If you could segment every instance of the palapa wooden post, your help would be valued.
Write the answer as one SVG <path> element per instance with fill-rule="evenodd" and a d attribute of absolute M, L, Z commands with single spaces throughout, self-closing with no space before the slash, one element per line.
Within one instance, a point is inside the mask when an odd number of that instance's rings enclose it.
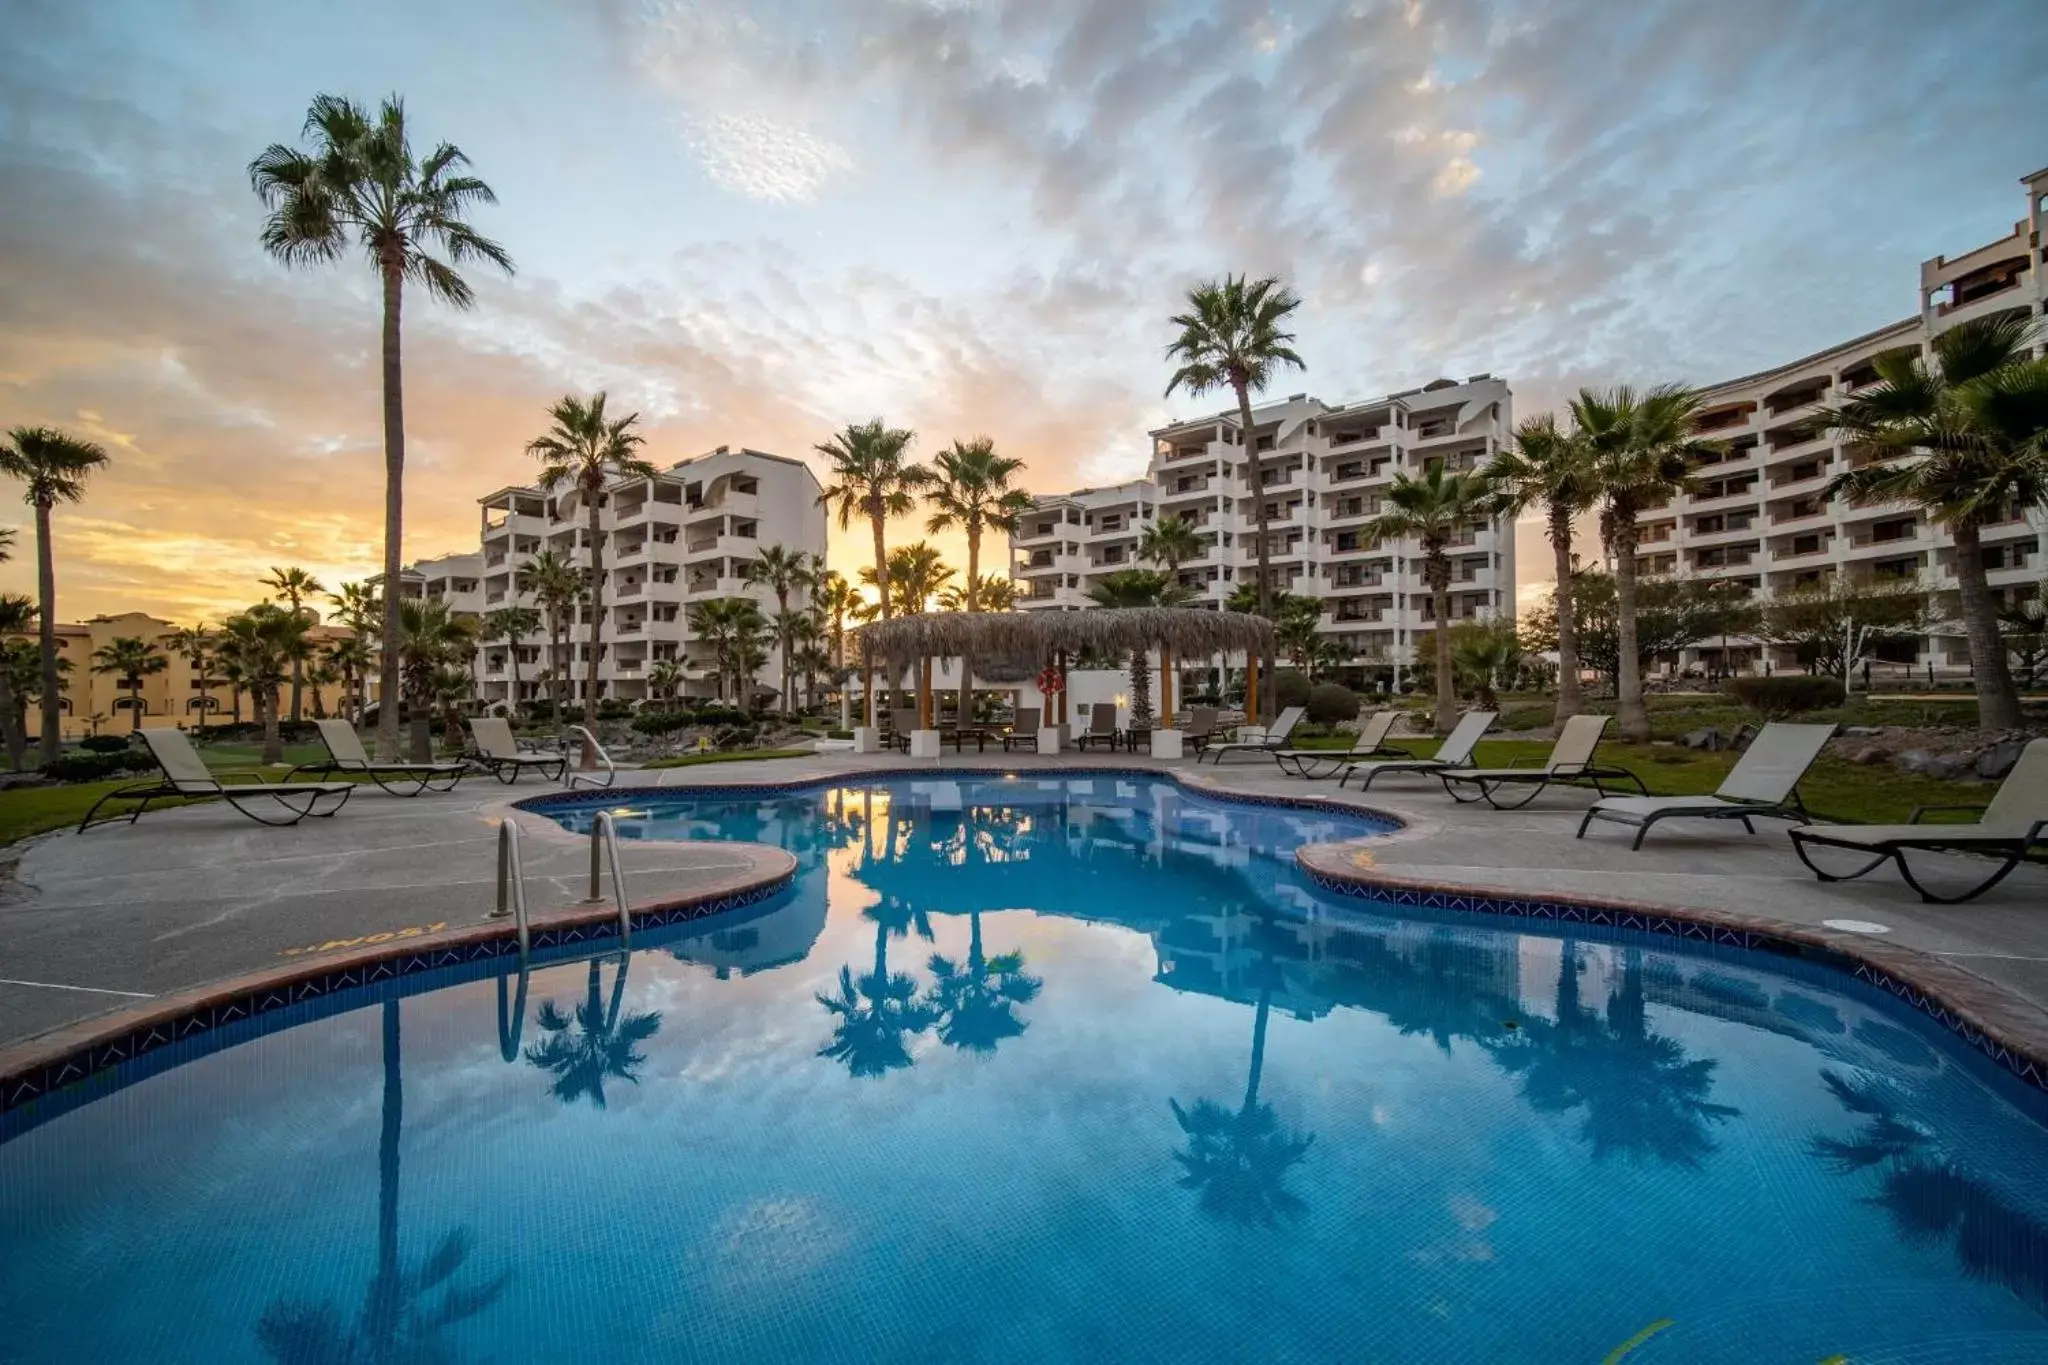
<path fill-rule="evenodd" d="M 1160 719 L 1161 728 L 1170 730 L 1174 728 L 1174 697 L 1172 656 L 1169 647 L 1162 643 L 1160 647 L 1160 692 L 1161 696 Z"/>
<path fill-rule="evenodd" d="M 1259 701 L 1259 658 L 1256 652 L 1247 651 L 1247 686 L 1245 708 L 1247 722 L 1251 724 L 1260 724 L 1261 713 Z"/>
<path fill-rule="evenodd" d="M 917 667 L 917 689 L 918 729 L 932 730 L 932 671 L 931 660 L 928 656 L 919 659 Z"/>
<path fill-rule="evenodd" d="M 1069 722 L 1068 679 L 1068 664 L 1066 650 L 1060 650 L 1057 655 L 1057 664 L 1061 685 L 1058 693 L 1057 712 L 1057 724 L 1065 727 Z"/>

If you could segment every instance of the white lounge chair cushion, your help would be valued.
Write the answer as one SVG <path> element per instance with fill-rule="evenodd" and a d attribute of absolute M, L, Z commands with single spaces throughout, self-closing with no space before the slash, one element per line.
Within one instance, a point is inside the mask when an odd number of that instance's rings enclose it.
<path fill-rule="evenodd" d="M 320 782 L 316 783 L 290 783 L 256 784 L 229 783 L 219 784 L 217 790 L 221 795 L 236 796 L 250 794 L 262 795 L 295 794 L 331 794 L 353 790 L 353 784 L 342 782 Z"/>

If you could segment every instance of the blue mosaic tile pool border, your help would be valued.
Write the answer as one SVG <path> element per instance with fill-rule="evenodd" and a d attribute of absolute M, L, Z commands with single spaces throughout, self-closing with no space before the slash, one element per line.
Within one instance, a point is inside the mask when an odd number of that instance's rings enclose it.
<path fill-rule="evenodd" d="M 1355 879 L 1304 865 L 1300 869 L 1321 892 L 1390 906 L 1562 924 L 1579 924 L 1801 959 L 1824 966 L 1878 990 L 1922 1014 L 1998 1068 L 2048 1095 L 2048 1063 L 1990 1034 L 1922 986 L 1854 954 L 1816 942 L 1751 927 L 1721 924 L 1672 912 L 1543 898 L 1514 897 Z"/>
<path fill-rule="evenodd" d="M 519 957 L 516 933 L 509 921 L 502 929 L 457 943 L 427 944 L 413 951 L 394 951 L 367 961 L 358 956 L 332 967 L 238 991 L 232 989 L 184 1013 L 144 1023 L 10 1074 L 0 1075 L 0 1138 L 17 1128 L 3 1121 L 17 1110 L 65 1094 L 79 1104 L 165 1067 L 137 1069 L 149 1059 L 233 1025 L 293 1010 L 311 1002 L 449 968 Z M 752 907 L 787 892 L 795 880 L 794 867 L 748 888 L 707 897 L 682 899 L 634 912 L 632 923 L 637 934 Z M 616 919 L 606 917 L 580 923 L 534 926 L 530 932 L 530 957 L 617 941 Z M 52 1115 L 39 1113 L 32 1121 L 41 1122 Z M 171 1066 L 186 1057 L 169 1058 Z"/>
<path fill-rule="evenodd" d="M 1342 814 L 1385 826 L 1381 833 L 1395 833 L 1407 828 L 1407 820 L 1388 811 L 1335 799 L 1241 792 L 1195 784 L 1179 773 L 1164 769 L 1095 767 L 1009 769 L 990 765 L 935 768 L 892 768 L 774 782 L 685 784 L 663 787 L 627 787 L 538 794 L 512 803 L 516 809 L 543 816 L 554 810 L 629 801 L 707 797 L 772 796 L 856 786 L 872 780 L 926 780 L 987 779 L 992 776 L 1014 776 L 1020 780 L 1082 780 L 1099 779 L 1169 781 L 1191 797 L 1227 805 L 1234 804 Z"/>

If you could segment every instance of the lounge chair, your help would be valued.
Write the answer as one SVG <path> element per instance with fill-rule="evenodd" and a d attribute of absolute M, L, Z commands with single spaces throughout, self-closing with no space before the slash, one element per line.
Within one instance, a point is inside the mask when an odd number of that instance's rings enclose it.
<path fill-rule="evenodd" d="M 1601 798 L 1587 811 L 1576 836 L 1582 838 L 1594 819 L 1636 826 L 1632 849 L 1639 849 L 1653 823 L 1670 818 L 1739 819 L 1748 832 L 1755 833 L 1753 819 L 1764 816 L 1803 824 L 1810 820 L 1797 794 L 1797 785 L 1837 728 L 1831 724 L 1799 724 L 1772 722 L 1763 728 L 1712 795 L 1648 797 L 1629 796 Z"/>
<path fill-rule="evenodd" d="M 1305 708 L 1293 705 L 1280 712 L 1264 739 L 1259 741 L 1234 741 L 1218 744 L 1208 744 L 1197 756 L 1197 764 L 1206 756 L 1219 767 L 1224 756 L 1235 753 L 1250 752 L 1269 754 L 1287 748 L 1290 735 L 1302 718 Z"/>
<path fill-rule="evenodd" d="M 889 717 L 889 744 L 908 753 L 911 732 L 917 728 L 917 712 L 915 707 L 897 707 L 890 710 Z"/>
<path fill-rule="evenodd" d="M 1199 756 L 1217 735 L 1219 712 L 1217 707 L 1195 706 L 1190 709 L 1187 729 L 1183 733 L 1183 744 Z"/>
<path fill-rule="evenodd" d="M 1438 772 L 1447 792 L 1462 804 L 1484 800 L 1496 809 L 1517 809 L 1530 803 L 1551 784 L 1591 783 L 1601 796 L 1607 796 L 1606 783 L 1624 781 L 1633 784 L 1640 795 L 1648 796 L 1647 788 L 1635 774 L 1623 768 L 1596 763 L 1596 750 L 1611 716 L 1584 714 L 1568 718 L 1545 764 L 1538 768 L 1467 769 Z M 1494 793 L 1511 786 L 1528 788 L 1522 799 L 1504 804 Z M 1478 789 L 1476 795 L 1463 794 L 1467 787 Z"/>
<path fill-rule="evenodd" d="M 1338 785 L 1344 788 L 1353 776 L 1362 776 L 1361 791 L 1368 790 L 1376 778 L 1384 775 L 1415 774 L 1434 776 L 1446 771 L 1470 767 L 1475 745 L 1497 718 L 1495 712 L 1475 711 L 1464 715 L 1431 758 L 1411 757 L 1348 762 Z"/>
<path fill-rule="evenodd" d="M 355 729 L 346 719 L 323 719 L 313 722 L 328 753 L 327 761 L 298 765 L 284 779 L 289 783 L 302 772 L 324 778 L 343 773 L 367 777 L 382 789 L 393 794 L 410 797 L 427 790 L 450 791 L 470 769 L 468 764 L 460 761 L 416 763 L 407 762 L 377 763 L 370 758 Z"/>
<path fill-rule="evenodd" d="M 1312 779 L 1324 778 L 1335 774 L 1351 763 L 1378 756 L 1408 756 L 1404 751 L 1387 747 L 1384 742 L 1402 713 L 1393 709 L 1374 713 L 1362 723 L 1351 747 L 1347 750 L 1319 750 L 1285 749 L 1274 751 L 1273 756 L 1279 769 L 1300 777 Z"/>
<path fill-rule="evenodd" d="M 501 717 L 479 716 L 468 722 L 476 751 L 471 760 L 508 785 L 515 783 L 525 772 L 536 771 L 545 779 L 559 782 L 565 779 L 570 759 L 567 750 L 551 754 L 520 750 L 507 720 Z"/>
<path fill-rule="evenodd" d="M 272 783 L 226 783 L 204 763 L 183 732 L 174 728 L 142 729 L 141 736 L 162 771 L 163 781 L 133 785 L 109 792 L 93 805 L 78 827 L 81 833 L 96 823 L 110 823 L 123 818 L 117 814 L 95 822 L 94 816 L 111 801 L 129 801 L 138 803 L 126 816 L 131 825 L 154 801 L 176 799 L 221 799 L 258 823 L 280 827 L 294 825 L 308 815 L 333 816 L 355 791 L 355 784 L 346 782 Z M 260 812 L 269 810 L 272 802 L 290 816 L 278 820 Z M 331 799 L 332 805 L 320 810 L 321 802 Z M 258 804 L 253 810 L 245 802 Z"/>
<path fill-rule="evenodd" d="M 1845 881 L 1861 877 L 1887 861 L 1895 862 L 1902 878 L 1928 903 L 1952 904 L 1970 900 L 1999 884 L 2038 846 L 2048 845 L 2048 738 L 2031 740 L 1988 804 L 1916 808 L 1907 825 L 1851 825 L 1807 826 L 1789 831 L 1795 850 L 1803 863 L 1825 882 Z M 1941 895 L 1929 890 L 1914 874 L 1905 856 L 1908 851 L 1974 854 L 2000 860 L 1997 869 L 1971 889 L 1959 895 Z M 1869 855 L 1869 860 L 1856 870 L 1840 874 L 1823 871 L 1809 856 L 1808 845 L 1849 849 Z M 1920 823 L 1926 813 L 1981 810 L 1981 819 L 1969 824 Z"/>
<path fill-rule="evenodd" d="M 1086 750 L 1093 744 L 1106 744 L 1113 753 L 1119 745 L 1119 736 L 1116 725 L 1116 705 L 1112 703 L 1094 703 L 1091 707 L 1088 729 L 1074 738 L 1076 749 Z"/>

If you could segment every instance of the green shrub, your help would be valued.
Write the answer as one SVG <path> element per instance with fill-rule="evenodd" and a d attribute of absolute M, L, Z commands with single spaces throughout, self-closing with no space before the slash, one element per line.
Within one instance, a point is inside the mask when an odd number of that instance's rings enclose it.
<path fill-rule="evenodd" d="M 1830 677 L 1810 675 L 1784 675 L 1767 677 L 1740 677 L 1729 679 L 1724 686 L 1730 695 L 1767 720 L 1774 720 L 1842 705 L 1845 695 L 1841 681 Z"/>
<path fill-rule="evenodd" d="M 638 733 L 649 735 L 668 734 L 695 724 L 692 713 L 677 711 L 642 711 L 631 720 L 631 728 Z"/>
<path fill-rule="evenodd" d="M 1310 682 L 1304 674 L 1297 669 L 1284 668 L 1276 670 L 1273 682 L 1275 700 L 1279 708 L 1307 705 L 1311 689 Z"/>
<path fill-rule="evenodd" d="M 45 776 L 58 782 L 87 782 L 104 780 L 124 773 L 148 771 L 155 769 L 154 760 L 146 753 L 124 749 L 120 752 L 83 752 L 64 756 L 44 766 L 42 771 Z"/>
<path fill-rule="evenodd" d="M 1316 724 L 1331 726 L 1356 719 L 1360 708 L 1360 698 L 1351 688 L 1338 683 L 1326 682 L 1316 684 L 1309 689 L 1305 702 L 1307 717 Z"/>
<path fill-rule="evenodd" d="M 79 741 L 79 747 L 93 754 L 125 752 L 130 746 L 128 737 L 124 735 L 91 735 Z"/>
<path fill-rule="evenodd" d="M 849 729 L 833 728 L 825 731 L 825 737 L 834 740 L 851 740 L 854 736 L 853 731 Z"/>
<path fill-rule="evenodd" d="M 1498 725 L 1502 731 L 1521 731 L 1541 728 L 1553 725 L 1555 718 L 1555 704 L 1545 703 L 1507 706 L 1501 713 Z"/>

